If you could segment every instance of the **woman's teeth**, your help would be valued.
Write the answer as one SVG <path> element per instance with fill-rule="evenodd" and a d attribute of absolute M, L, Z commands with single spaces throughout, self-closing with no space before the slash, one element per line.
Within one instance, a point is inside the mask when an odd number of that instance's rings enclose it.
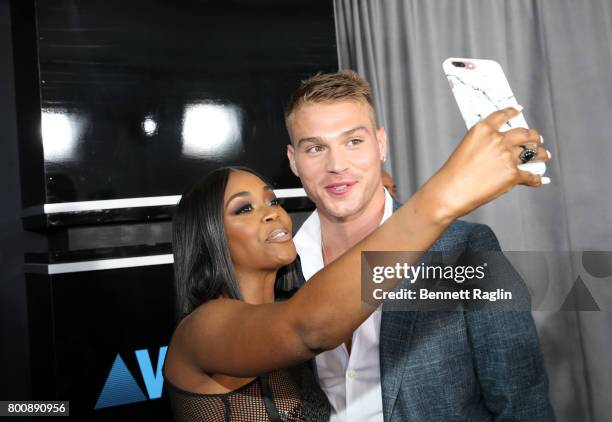
<path fill-rule="evenodd" d="M 285 230 L 276 230 L 272 232 L 268 238 L 269 240 L 273 240 L 281 238 L 286 236 L 289 233 Z"/>

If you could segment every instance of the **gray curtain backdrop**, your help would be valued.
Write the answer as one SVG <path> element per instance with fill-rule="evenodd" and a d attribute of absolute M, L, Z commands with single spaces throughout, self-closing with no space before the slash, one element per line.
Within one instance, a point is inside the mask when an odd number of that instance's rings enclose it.
<path fill-rule="evenodd" d="M 468 57 L 494 59 L 502 65 L 529 124 L 541 132 L 552 157 L 548 172 L 552 184 L 537 190 L 521 187 L 469 215 L 465 219 L 488 224 L 494 229 L 504 250 L 533 251 L 612 250 L 612 98 L 612 0 L 335 0 L 336 20 L 340 66 L 356 70 L 370 82 L 374 92 L 379 121 L 387 130 L 390 142 L 390 158 L 386 164 L 399 189 L 401 199 L 405 200 L 440 167 L 465 133 L 465 128 L 442 70 L 442 62 L 448 57 Z M 612 313 L 609 306 L 604 312 L 534 312 L 549 375 L 551 398 L 559 421 L 611 421 L 612 415 Z M 582 280 L 598 302 L 612 303 L 612 277 L 595 278 L 581 273 Z M 579 263 L 568 260 L 565 268 L 545 268 L 549 273 L 575 271 Z M 565 295 L 571 288 L 571 283 L 561 282 L 553 288 Z"/>

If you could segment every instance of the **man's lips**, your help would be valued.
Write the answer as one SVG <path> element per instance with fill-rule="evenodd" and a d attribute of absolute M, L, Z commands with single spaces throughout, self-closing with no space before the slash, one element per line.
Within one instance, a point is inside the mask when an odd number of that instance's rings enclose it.
<path fill-rule="evenodd" d="M 325 185 L 325 190 L 329 193 L 335 196 L 339 196 L 343 195 L 347 193 L 351 190 L 352 186 L 358 182 L 354 181 L 343 181 L 341 182 L 336 182 Z"/>
<path fill-rule="evenodd" d="M 270 233 L 266 239 L 266 242 L 276 243 L 279 242 L 283 242 L 287 241 L 291 239 L 291 233 L 287 230 L 283 228 L 279 228 L 275 229 L 271 232 Z"/>

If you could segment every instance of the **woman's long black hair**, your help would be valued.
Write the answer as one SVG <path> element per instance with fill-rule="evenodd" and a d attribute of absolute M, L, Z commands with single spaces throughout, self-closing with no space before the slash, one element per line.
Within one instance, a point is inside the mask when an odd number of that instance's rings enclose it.
<path fill-rule="evenodd" d="M 202 180 L 198 182 L 184 193 L 176 209 L 173 220 L 173 246 L 177 321 L 179 321 L 200 305 L 225 293 L 230 298 L 242 300 L 231 257 L 224 227 L 224 194 L 231 171 L 238 170 L 250 172 L 265 181 L 262 177 L 250 169 L 242 167 L 222 167 L 210 173 Z M 301 280 L 295 261 L 278 271 L 275 289 L 277 298 L 287 295 L 301 285 Z"/>

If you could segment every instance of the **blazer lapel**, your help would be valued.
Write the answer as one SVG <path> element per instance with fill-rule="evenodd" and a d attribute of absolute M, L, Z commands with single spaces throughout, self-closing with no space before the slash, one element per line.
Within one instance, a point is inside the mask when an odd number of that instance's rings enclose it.
<path fill-rule="evenodd" d="M 391 310 L 385 310 L 385 303 L 383 309 L 381 320 L 380 343 L 379 349 L 380 353 L 381 383 L 383 406 L 383 413 L 384 421 L 389 422 L 391 418 L 393 408 L 398 396 L 399 389 L 408 363 L 408 354 L 414 326 L 418 312 L 411 311 Z"/>
<path fill-rule="evenodd" d="M 379 352 L 380 356 L 381 380 L 383 407 L 383 413 L 384 421 L 389 422 L 391 419 L 393 408 L 397 399 L 402 380 L 408 363 L 408 354 L 415 321 L 417 316 L 417 312 L 411 311 L 391 310 L 391 302 L 385 302 L 382 309 Z M 402 205 L 394 200 L 394 212 Z"/>

